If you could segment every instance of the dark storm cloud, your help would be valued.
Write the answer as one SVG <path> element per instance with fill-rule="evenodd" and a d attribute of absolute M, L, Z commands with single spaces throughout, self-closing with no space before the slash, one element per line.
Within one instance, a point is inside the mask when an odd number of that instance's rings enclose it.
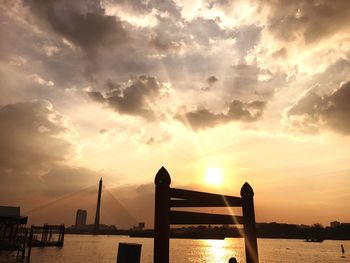
<path fill-rule="evenodd" d="M 304 131 L 308 132 L 317 131 L 324 126 L 344 134 L 350 134 L 350 124 L 349 120 L 350 112 L 350 82 L 346 82 L 340 86 L 337 90 L 328 95 L 317 95 L 314 91 L 310 91 L 298 100 L 287 112 L 287 117 L 293 126 L 292 127 L 300 131 Z"/>
<path fill-rule="evenodd" d="M 159 97 L 161 90 L 161 84 L 154 77 L 146 76 L 140 76 L 131 80 L 131 84 L 124 87 L 119 85 L 113 85 L 110 83 L 106 84 L 110 89 L 104 94 L 98 91 L 88 92 L 88 95 L 94 100 L 100 103 L 105 104 L 116 111 L 122 114 L 132 115 L 136 116 L 140 116 L 148 120 L 153 120 L 156 115 L 152 107 L 155 103 L 154 101 Z"/>
<path fill-rule="evenodd" d="M 245 103 L 238 100 L 234 100 L 228 105 L 228 109 L 227 113 L 214 113 L 207 109 L 200 109 L 183 113 L 180 113 L 175 117 L 185 124 L 188 124 L 195 130 L 205 129 L 233 121 L 252 122 L 259 120 L 262 116 L 267 102 L 257 100 Z"/>
<path fill-rule="evenodd" d="M 314 0 L 306 1 L 302 0 L 292 1 L 286 1 L 280 0 L 278 1 L 264 1 L 259 3 L 259 4 L 268 6 L 271 11 L 271 15 L 269 23 L 269 30 L 273 33 L 280 39 L 286 41 L 292 41 L 296 38 L 301 35 L 304 39 L 306 43 L 312 43 L 333 35 L 338 32 L 346 28 L 350 25 L 350 20 L 348 19 L 350 15 L 350 1 L 346 0 L 337 0 L 333 1 L 321 0 Z"/>
<path fill-rule="evenodd" d="M 98 48 L 103 47 L 114 47 L 126 42 L 128 37 L 121 21 L 117 17 L 105 15 L 105 12 L 98 1 L 80 1 L 57 0 L 53 1 L 41 0 L 31 0 L 24 3 L 29 5 L 32 11 L 36 14 L 39 19 L 44 20 L 58 33 L 87 52 L 88 55 L 94 55 Z"/>

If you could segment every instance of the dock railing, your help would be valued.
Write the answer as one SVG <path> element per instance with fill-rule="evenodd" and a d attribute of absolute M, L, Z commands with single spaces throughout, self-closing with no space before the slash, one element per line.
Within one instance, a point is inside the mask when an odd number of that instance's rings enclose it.
<path fill-rule="evenodd" d="M 259 263 L 255 221 L 254 204 L 253 199 L 254 193 L 252 187 L 246 182 L 241 189 L 241 197 L 228 196 L 224 195 L 173 188 L 170 187 L 171 181 L 170 175 L 163 166 L 156 175 L 155 180 L 155 203 L 154 226 L 154 263 L 169 263 L 169 237 L 170 225 L 184 225 L 207 224 L 243 224 L 244 228 L 244 232 L 246 259 L 246 263 Z M 242 207 L 242 216 L 225 215 L 184 211 L 171 210 L 171 208 L 178 208 L 181 207 Z"/>

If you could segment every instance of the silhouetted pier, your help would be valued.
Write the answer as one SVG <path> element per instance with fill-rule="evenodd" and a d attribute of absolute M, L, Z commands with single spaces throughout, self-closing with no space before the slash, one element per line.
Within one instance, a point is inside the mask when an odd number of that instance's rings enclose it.
<path fill-rule="evenodd" d="M 65 226 L 63 224 L 59 225 L 53 225 L 45 224 L 42 226 L 32 226 L 31 229 L 32 235 L 33 237 L 31 241 L 33 247 L 50 247 L 54 246 L 58 247 L 62 247 L 64 243 Z"/>

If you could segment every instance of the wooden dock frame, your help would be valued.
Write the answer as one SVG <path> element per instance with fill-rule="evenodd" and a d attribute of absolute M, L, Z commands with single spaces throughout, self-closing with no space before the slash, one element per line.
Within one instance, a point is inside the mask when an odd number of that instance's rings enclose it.
<path fill-rule="evenodd" d="M 42 226 L 32 226 L 31 229 L 32 237 L 33 235 L 33 231 L 35 235 L 36 233 L 41 234 L 41 236 L 40 240 L 38 239 L 34 239 L 31 241 L 33 247 L 47 247 L 51 246 L 62 247 L 64 243 L 64 240 L 65 228 L 64 224 L 58 225 L 53 225 L 45 224 Z M 51 234 L 58 234 L 58 236 L 57 240 L 52 241 L 50 237 Z"/>
<path fill-rule="evenodd" d="M 243 224 L 244 228 L 244 232 L 246 259 L 246 263 L 259 263 L 255 221 L 254 204 L 253 199 L 254 193 L 252 187 L 246 182 L 241 189 L 241 197 L 227 196 L 181 189 L 170 188 L 171 179 L 167 170 L 162 166 L 155 178 L 155 204 L 154 227 L 154 263 L 169 263 L 169 233 L 171 224 L 185 225 L 202 224 Z M 174 207 L 242 207 L 242 216 L 237 216 L 203 213 L 183 211 L 175 211 L 170 209 Z"/>

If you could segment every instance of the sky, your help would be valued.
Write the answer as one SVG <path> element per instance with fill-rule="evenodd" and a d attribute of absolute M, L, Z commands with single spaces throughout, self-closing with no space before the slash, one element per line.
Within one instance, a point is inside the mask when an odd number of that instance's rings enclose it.
<path fill-rule="evenodd" d="M 22 213 L 28 215 L 31 223 L 74 223 L 76 209 L 88 209 L 88 221 L 93 222 L 98 180 L 103 177 L 105 189 L 103 193 L 101 222 L 126 227 L 144 220 L 149 227 L 153 224 L 154 176 L 161 166 L 165 166 L 172 178 L 171 186 L 238 196 L 244 182 L 249 182 L 254 190 L 257 222 L 279 222 L 303 224 L 321 223 L 325 225 L 334 220 L 349 223 L 350 181 L 350 0 L 297 0 L 293 1 L 273 0 L 77 0 L 0 0 L 0 205 L 21 206 Z"/>

